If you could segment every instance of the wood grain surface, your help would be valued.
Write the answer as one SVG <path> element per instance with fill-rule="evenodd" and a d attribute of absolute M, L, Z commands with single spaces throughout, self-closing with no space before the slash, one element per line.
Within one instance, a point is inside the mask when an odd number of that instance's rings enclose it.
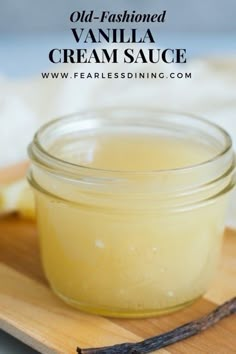
<path fill-rule="evenodd" d="M 218 304 L 236 295 L 236 232 L 228 229 L 225 234 L 221 264 L 216 278 L 207 294 L 192 306 L 168 316 L 139 320 L 108 319 L 83 313 L 73 309 L 65 304 L 54 295 L 49 288 L 41 267 L 36 227 L 34 223 L 21 220 L 14 216 L 0 219 L 0 327 L 17 338 L 44 354 L 60 353 L 69 354 L 76 354 L 76 346 L 87 347 L 109 345 L 126 341 L 137 341 L 158 334 L 195 319 L 209 312 Z M 231 316 L 205 332 L 181 342 L 158 351 L 161 354 L 167 353 L 186 354 L 227 354 L 236 353 L 236 316 Z M 12 172 L 0 178 L 0 182 L 12 179 Z M 24 172 L 23 167 L 18 177 Z"/>

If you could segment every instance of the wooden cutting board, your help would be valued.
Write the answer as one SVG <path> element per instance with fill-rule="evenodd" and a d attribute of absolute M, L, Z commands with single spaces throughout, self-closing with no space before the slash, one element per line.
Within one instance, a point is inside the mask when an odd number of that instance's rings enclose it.
<path fill-rule="evenodd" d="M 236 231 L 226 230 L 221 265 L 216 278 L 207 294 L 190 307 L 171 315 L 143 320 L 132 320 L 110 319 L 84 314 L 66 305 L 53 294 L 49 288 L 41 267 L 36 227 L 33 222 L 26 222 L 12 216 L 0 220 L 0 327 L 12 335 L 44 354 L 53 353 L 75 354 L 77 346 L 83 347 L 104 346 L 126 341 L 137 341 L 158 334 L 195 319 L 209 312 L 218 304 L 236 295 Z M 236 353 L 236 316 L 231 316 L 207 331 L 189 339 L 158 351 L 158 353 L 195 354 L 225 354 Z"/>

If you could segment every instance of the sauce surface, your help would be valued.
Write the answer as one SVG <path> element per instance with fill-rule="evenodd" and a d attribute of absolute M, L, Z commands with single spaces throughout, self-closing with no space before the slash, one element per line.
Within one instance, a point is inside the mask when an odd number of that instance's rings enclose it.
<path fill-rule="evenodd" d="M 170 169 L 181 168 L 198 164 L 208 160 L 214 156 L 214 150 L 207 148 L 205 144 L 193 142 L 187 138 L 183 139 L 168 137 L 163 137 L 149 133 L 150 134 L 131 134 L 127 133 L 119 134 L 111 132 L 107 134 L 100 134 L 89 136 L 80 136 L 78 139 L 74 138 L 65 146 L 63 142 L 53 146 L 50 150 L 51 154 L 69 162 L 99 169 L 122 171 L 144 171 Z"/>

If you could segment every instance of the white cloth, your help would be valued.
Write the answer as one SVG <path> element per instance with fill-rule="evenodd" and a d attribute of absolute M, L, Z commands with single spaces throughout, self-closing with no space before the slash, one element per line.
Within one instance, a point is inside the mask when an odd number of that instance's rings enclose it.
<path fill-rule="evenodd" d="M 47 79 L 37 78 L 21 81 L 11 81 L 5 78 L 0 79 L 0 150 L 5 153 L 0 153 L 0 167 L 17 162 L 26 158 L 26 146 L 32 139 L 33 134 L 38 127 L 47 120 L 83 109 L 97 108 L 107 106 L 113 106 L 152 107 L 171 110 L 183 111 L 202 116 L 221 125 L 230 133 L 236 147 L 236 58 L 229 59 L 207 59 L 196 60 L 180 67 L 170 68 L 166 65 L 156 65 L 138 64 L 125 66 L 121 64 L 100 64 L 66 65 L 58 66 L 53 71 L 64 72 L 121 72 L 125 71 L 134 72 L 162 72 L 179 71 L 192 72 L 192 79 L 148 79 L 144 80 L 106 79 Z M 228 225 L 236 227 L 236 203 L 233 199 Z"/>

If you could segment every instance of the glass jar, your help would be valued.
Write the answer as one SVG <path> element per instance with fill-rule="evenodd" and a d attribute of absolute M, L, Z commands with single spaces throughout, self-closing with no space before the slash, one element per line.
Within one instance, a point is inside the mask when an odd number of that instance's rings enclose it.
<path fill-rule="evenodd" d="M 94 112 L 80 113 L 52 121 L 39 130 L 29 148 L 29 155 L 32 162 L 28 178 L 35 192 L 37 219 L 42 261 L 46 276 L 53 290 L 61 299 L 77 308 L 88 312 L 109 316 L 134 318 L 152 316 L 174 311 L 191 303 L 205 292 L 215 273 L 220 254 L 228 196 L 235 183 L 235 163 L 231 139 L 223 129 L 205 120 L 186 115 L 152 110 L 109 109 Z M 153 141 L 153 147 L 144 159 L 150 162 L 151 168 L 129 168 L 134 163 L 133 159 L 128 160 L 125 168 L 121 169 L 112 141 L 117 137 L 121 143 L 130 137 L 140 139 L 140 155 L 146 148 L 149 141 Z M 109 152 L 113 168 L 107 168 L 90 165 L 96 147 L 104 136 L 111 137 Z M 197 159 L 178 168 L 169 148 L 172 140 L 184 145 L 175 156 L 179 160 L 195 143 L 201 151 Z M 153 168 L 151 162 L 157 153 L 162 157 L 163 162 L 170 161 L 166 168 Z M 125 161 L 129 155 L 129 143 L 124 154 L 118 157 Z M 155 151 L 155 142 L 161 144 Z"/>

